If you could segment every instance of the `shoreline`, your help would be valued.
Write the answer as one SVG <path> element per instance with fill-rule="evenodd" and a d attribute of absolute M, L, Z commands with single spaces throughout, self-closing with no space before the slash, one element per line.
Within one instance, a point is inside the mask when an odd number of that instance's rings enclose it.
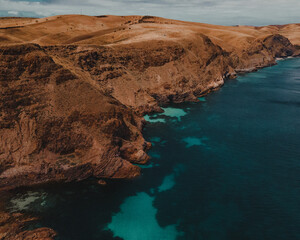
<path fill-rule="evenodd" d="M 161 100 L 162 94 L 161 92 L 155 100 L 155 104 L 150 107 L 147 102 L 146 105 L 148 107 L 143 106 L 144 110 L 139 111 L 138 118 L 141 123 L 139 124 L 144 124 L 145 119 L 142 115 L 150 113 L 159 112 L 163 111 L 159 105 L 164 105 L 170 103 L 193 102 L 197 102 L 199 97 L 205 96 L 211 92 L 219 90 L 223 86 L 227 80 L 236 78 L 240 75 L 248 73 L 257 71 L 263 68 L 272 66 L 277 64 L 276 61 L 278 58 L 273 57 L 266 62 L 261 63 L 257 66 L 249 68 L 241 68 L 231 69 L 231 72 L 226 71 L 223 76 L 216 79 L 209 78 L 207 85 L 203 87 L 199 93 L 197 91 L 188 88 L 184 94 L 176 92 L 177 91 L 175 88 L 175 95 L 170 95 L 173 99 L 163 98 Z M 146 143 L 143 139 L 141 130 L 142 126 L 138 126 L 138 131 L 141 138 L 138 144 L 140 144 L 139 149 L 132 151 L 133 146 L 130 143 L 124 150 L 129 152 L 124 155 L 125 160 L 132 158 L 133 159 L 128 161 L 132 163 L 142 164 L 147 162 L 148 157 L 146 152 L 150 147 L 150 143 Z M 53 180 L 46 178 L 47 179 L 36 182 L 30 182 L 26 183 L 27 186 L 44 184 L 48 182 L 64 182 L 64 179 L 57 179 Z M 22 186 L 22 184 L 13 186 L 11 185 L 1 186 L 0 190 L 7 190 Z M 136 178 L 140 173 L 140 169 L 137 172 L 130 176 L 124 178 Z M 110 177 L 102 176 L 93 176 L 99 179 L 110 179 Z M 86 165 L 87 171 L 93 171 L 88 169 L 93 168 L 93 167 Z M 75 174 L 76 168 L 72 167 L 71 172 Z M 4 177 L 5 179 L 5 173 L 0 174 L 0 179 Z M 85 176 L 81 178 L 84 179 L 91 177 L 92 176 Z M 283 56 L 282 59 L 288 58 L 291 56 Z M 73 178 L 67 181 L 77 181 Z M 294 57 L 299 57 L 299 53 Z M 116 177 L 116 179 L 122 178 L 124 177 Z M 11 175 L 8 172 L 7 176 Z"/>
<path fill-rule="evenodd" d="M 0 189 L 4 189 L 53 182 L 65 182 L 78 181 L 93 177 L 100 179 L 131 179 L 140 175 L 140 169 L 133 164 L 145 164 L 149 158 L 147 154 L 151 144 L 146 142 L 142 134 L 142 126 L 145 122 L 143 114 L 162 111 L 159 105 L 189 101 L 194 102 L 199 98 L 219 89 L 227 79 L 234 78 L 239 74 L 255 71 L 261 68 L 276 64 L 276 58 L 300 55 L 297 39 L 292 43 L 284 34 L 293 35 L 293 29 L 288 28 L 289 32 L 283 32 L 284 27 L 274 29 L 267 26 L 263 29 L 244 26 L 236 27 L 211 25 L 179 21 L 157 17 L 131 16 L 124 17 L 112 16 L 101 18 L 86 16 L 53 16 L 50 21 L 42 21 L 37 24 L 20 23 L 21 28 L 16 32 L 6 29 L 0 30 L 0 50 L 1 54 L 0 73 L 2 90 L 0 120 Z M 76 24 L 84 20 L 84 25 Z"/>
<path fill-rule="evenodd" d="M 143 119 L 146 115 L 151 114 L 163 113 L 163 107 L 164 108 L 168 108 L 168 106 L 173 105 L 192 102 L 196 103 L 200 103 L 201 101 L 197 99 L 208 95 L 221 89 L 226 83 L 226 81 L 228 81 L 236 79 L 240 76 L 242 76 L 246 75 L 250 73 L 256 72 L 262 69 L 278 65 L 277 64 L 277 63 L 271 65 L 267 65 L 263 67 L 259 67 L 254 69 L 250 71 L 246 71 L 249 69 L 243 69 L 245 70 L 233 75 L 235 77 L 224 79 L 224 83 L 219 85 L 214 88 L 210 88 L 208 89 L 202 94 L 198 96 L 196 101 L 192 101 L 172 102 L 164 103 L 158 107 L 162 110 L 162 111 L 154 111 L 148 112 L 143 114 Z M 21 186 L 9 188 L 0 188 L 0 193 L 3 192 L 18 191 L 18 189 L 31 189 L 32 187 L 36 188 L 40 187 L 54 184 L 68 183 L 77 182 L 75 181 L 70 182 L 58 181 L 51 181 L 53 182 L 36 183 L 38 184 L 33 183 L 32 185 Z M 131 179 L 123 178 L 118 179 L 102 178 L 97 178 L 92 176 L 86 179 L 80 180 L 83 181 L 89 181 L 94 178 L 93 182 L 97 183 L 99 179 L 100 180 L 108 181 L 106 180 L 121 181 L 134 181 L 135 179 L 136 178 Z M 300 58 L 300 56 L 296 56 L 294 57 L 290 57 L 280 58 L 279 61 L 284 61 L 288 59 Z M 151 123 L 144 119 L 144 123 L 143 127 L 144 129 L 145 125 Z M 136 164 L 139 165 L 143 166 L 145 164 L 140 164 Z M 147 151 L 151 150 L 151 146 Z M 147 164 L 148 162 L 144 163 Z M 138 178 L 139 176 L 135 177 Z M 106 186 L 106 184 L 103 184 L 104 185 Z"/>
<path fill-rule="evenodd" d="M 39 228 L 37 232 L 33 232 L 36 230 L 32 230 L 32 232 L 30 233 L 26 232 L 26 234 L 42 234 L 43 237 L 45 233 L 46 234 L 50 237 L 54 237 L 56 233 L 52 230 L 48 228 L 41 228 L 40 230 Z M 26 224 L 30 224 L 30 221 L 32 221 L 36 219 L 36 218 L 29 217 L 31 216 L 26 214 L 24 216 L 25 225 L 23 226 L 26 226 Z M 16 217 L 21 219 L 24 217 L 21 215 L 17 215 L 13 217 Z M 119 179 L 121 180 L 116 180 L 119 181 L 125 181 L 127 180 Z M 42 186 L 47 186 L 47 182 L 45 185 L 43 184 Z M 30 189 L 29 185 L 28 187 L 24 187 Z M 38 188 L 37 184 L 35 187 Z M 109 187 L 109 183 L 108 186 L 104 186 L 107 187 Z M 17 189 L 13 190 L 16 191 L 17 191 Z M 54 184 L 58 184 L 60 183 L 56 183 Z M 13 220 L 11 221 L 15 221 L 17 220 Z M 205 96 L 208 95 L 207 93 Z M 173 104 L 177 105 L 174 103 L 173 103 Z M 95 181 L 96 183 L 96 178 Z M 82 180 L 85 181 L 87 180 Z M 53 184 L 52 182 L 51 184 Z M 22 220 L 21 221 L 22 223 Z"/>

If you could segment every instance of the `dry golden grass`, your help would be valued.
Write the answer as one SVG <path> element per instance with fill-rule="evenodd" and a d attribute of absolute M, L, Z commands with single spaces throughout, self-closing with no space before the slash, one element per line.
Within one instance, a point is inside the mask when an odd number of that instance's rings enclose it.
<path fill-rule="evenodd" d="M 156 17 L 128 16 L 99 16 L 67 15 L 56 16 L 39 19 L 29 18 L 0 18 L 0 45 L 7 45 L 21 43 L 36 43 L 41 45 L 78 44 L 108 45 L 125 44 L 136 42 L 146 42 L 150 40 L 168 40 L 173 41 L 185 39 L 190 39 L 200 34 L 204 34 L 211 38 L 213 42 L 230 51 L 237 48 L 244 49 L 250 44 L 251 40 L 258 38 L 263 38 L 268 35 L 278 33 L 288 37 L 293 44 L 300 44 L 300 24 L 294 24 L 279 26 L 267 26 L 263 27 L 243 26 L 222 26 L 172 20 Z"/>

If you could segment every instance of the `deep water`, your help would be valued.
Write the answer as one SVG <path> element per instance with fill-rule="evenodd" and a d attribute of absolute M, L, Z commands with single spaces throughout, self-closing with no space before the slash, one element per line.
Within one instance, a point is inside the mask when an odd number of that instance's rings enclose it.
<path fill-rule="evenodd" d="M 93 180 L 77 183 L 59 185 L 55 184 L 49 186 L 18 190 L 8 205 L 11 211 L 25 211 L 41 218 L 30 227 L 43 226 L 50 227 L 57 231 L 61 240 L 117 239 L 132 240 L 173 240 L 177 239 L 200 240 L 300 240 L 300 59 L 289 59 L 283 61 L 279 61 L 277 65 L 227 81 L 224 87 L 218 91 L 200 99 L 200 103 L 190 103 L 168 106 L 165 113 L 146 117 L 149 122 L 144 131 L 144 137 L 154 145 L 150 152 L 152 159 L 148 165 L 143 166 L 141 178 L 131 181 L 112 181 L 106 186 L 97 185 Z"/>

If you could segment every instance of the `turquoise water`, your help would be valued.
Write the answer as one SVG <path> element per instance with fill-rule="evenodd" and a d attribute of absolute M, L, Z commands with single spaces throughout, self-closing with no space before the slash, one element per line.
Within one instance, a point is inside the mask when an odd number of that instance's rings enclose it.
<path fill-rule="evenodd" d="M 164 107 L 165 113 L 145 117 L 149 121 L 144 131 L 145 137 L 155 145 L 149 152 L 152 158 L 148 165 L 143 166 L 141 177 L 133 181 L 112 181 L 106 186 L 96 185 L 93 179 L 84 182 L 59 185 L 55 184 L 42 187 L 18 190 L 9 205 L 11 211 L 23 210 L 41 218 L 30 227 L 43 226 L 51 227 L 58 232 L 60 240 L 89 239 L 98 239 L 151 240 L 155 239 L 176 240 L 186 239 L 191 240 L 300 240 L 300 63 L 300 59 L 288 59 L 275 66 L 229 80 L 222 89 L 200 99 L 200 103 L 189 103 Z"/>

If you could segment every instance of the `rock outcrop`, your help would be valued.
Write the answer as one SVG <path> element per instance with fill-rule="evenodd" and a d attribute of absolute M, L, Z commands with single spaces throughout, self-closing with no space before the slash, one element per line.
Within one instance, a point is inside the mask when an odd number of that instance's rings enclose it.
<path fill-rule="evenodd" d="M 35 239 L 38 240 L 38 239 L 45 240 L 53 240 L 56 235 L 55 231 L 51 229 L 47 228 L 40 228 L 33 230 L 23 230 L 24 226 L 35 219 L 30 217 L 27 217 L 22 214 L 18 213 L 9 213 L 1 212 L 0 210 L 0 239 L 11 240 L 31 240 Z"/>
<path fill-rule="evenodd" d="M 53 240 L 56 235 L 56 232 L 49 228 L 40 228 L 33 230 L 23 230 L 24 227 L 30 222 L 35 220 L 35 219 L 31 217 L 25 216 L 23 214 L 17 213 L 11 213 L 1 212 L 0 210 L 0 239 L 11 240 L 29 240 L 36 239 L 49 240 Z"/>

